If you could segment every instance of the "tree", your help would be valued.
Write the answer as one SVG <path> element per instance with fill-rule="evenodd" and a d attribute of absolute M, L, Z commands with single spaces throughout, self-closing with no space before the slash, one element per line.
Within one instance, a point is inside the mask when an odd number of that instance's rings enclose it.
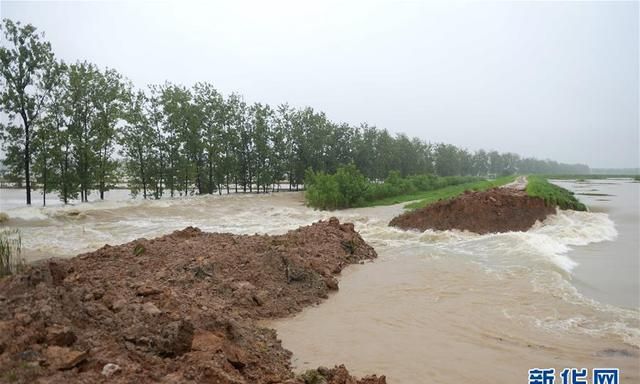
<path fill-rule="evenodd" d="M 9 120 L 13 121 L 16 116 L 20 117 L 22 125 L 19 129 L 10 124 L 4 131 L 3 142 L 11 147 L 8 152 L 20 152 L 21 158 L 13 156 L 7 156 L 6 162 L 13 166 L 13 170 L 24 174 L 26 197 L 26 204 L 31 205 L 31 177 L 30 170 L 32 159 L 31 145 L 35 135 L 36 128 L 35 124 L 39 118 L 45 102 L 47 91 L 44 80 L 54 61 L 54 56 L 49 42 L 44 41 L 44 35 L 36 33 L 36 28 L 29 24 L 22 26 L 19 22 L 15 23 L 5 18 L 2 24 L 2 32 L 5 38 L 6 46 L 0 46 L 0 78 L 2 82 L 0 89 L 0 106 L 3 112 L 9 115 Z M 15 163 L 22 161 L 21 167 Z"/>
<path fill-rule="evenodd" d="M 255 154 L 252 166 L 253 170 L 252 174 L 255 174 L 256 186 L 257 191 L 259 194 L 261 185 L 265 193 L 268 186 L 274 183 L 275 176 L 272 161 L 274 157 L 272 142 L 273 112 L 269 106 L 256 103 L 251 108 L 253 116 L 252 122 L 253 144 Z"/>
<path fill-rule="evenodd" d="M 153 132 L 153 139 L 150 144 L 150 149 L 153 153 L 154 161 L 149 166 L 146 171 L 154 191 L 154 196 L 157 200 L 163 196 L 167 175 L 166 169 L 167 165 L 167 161 L 168 145 L 166 129 L 166 117 L 163 111 L 161 99 L 162 91 L 162 87 L 153 85 L 149 89 L 149 95 L 143 94 L 146 100 L 144 113 Z"/>
<path fill-rule="evenodd" d="M 102 73 L 96 73 L 95 86 L 95 91 L 92 96 L 92 101 L 95 108 L 95 116 L 92 123 L 95 131 L 96 139 L 93 143 L 93 151 L 97 153 L 96 162 L 95 177 L 98 190 L 100 195 L 100 199 L 104 201 L 104 192 L 111 188 L 109 186 L 115 182 L 115 172 L 117 168 L 117 163 L 112 157 L 116 140 L 116 125 L 122 117 L 127 97 L 127 90 L 122 76 L 116 71 L 112 69 L 108 69 Z"/>
<path fill-rule="evenodd" d="M 206 192 L 211 195 L 217 189 L 221 194 L 221 185 L 223 181 L 221 172 L 222 162 L 220 155 L 223 149 L 223 145 L 222 141 L 224 120 L 224 100 L 221 94 L 209 83 L 197 83 L 194 87 L 194 100 L 196 107 L 200 112 L 200 121 L 202 136 L 202 146 L 204 149 L 204 160 L 206 163 L 205 179 L 204 183 Z"/>
<path fill-rule="evenodd" d="M 99 73 L 93 64 L 86 62 L 69 65 L 69 73 L 68 100 L 66 113 L 69 117 L 69 135 L 73 148 L 73 154 L 76 167 L 75 172 L 80 184 L 80 197 L 82 202 L 87 202 L 89 194 L 94 185 L 95 177 L 94 168 L 100 156 L 95 150 L 99 145 L 100 138 L 97 126 L 93 123 L 97 113 L 94 101 L 95 94 L 98 90 L 98 79 Z"/>
<path fill-rule="evenodd" d="M 67 69 L 64 63 L 53 62 L 51 70 L 47 72 L 44 82 L 45 87 L 48 91 L 44 116 L 40 119 L 39 123 L 40 129 L 35 133 L 34 140 L 34 174 L 37 175 L 36 180 L 42 187 L 43 206 L 46 206 L 46 194 L 55 187 L 60 180 L 57 177 L 57 164 L 61 155 L 60 150 L 60 144 L 58 134 L 61 128 L 65 126 L 64 106 L 65 100 L 65 90 L 67 82 L 66 71 Z"/>
<path fill-rule="evenodd" d="M 479 150 L 474 153 L 473 158 L 473 167 L 475 176 L 483 176 L 488 174 L 489 168 L 489 158 L 485 150 Z"/>
<path fill-rule="evenodd" d="M 122 153 L 127 160 L 127 168 L 129 176 L 129 185 L 133 195 L 137 195 L 141 189 L 145 200 L 148 196 L 148 190 L 153 174 L 150 169 L 154 159 L 154 152 L 153 145 L 155 133 L 144 113 L 144 106 L 146 99 L 143 91 L 130 96 L 124 117 L 127 123 L 121 128 L 120 142 L 122 147 Z"/>
<path fill-rule="evenodd" d="M 459 149 L 453 145 L 447 144 L 438 144 L 435 149 L 435 165 L 436 171 L 439 176 L 446 176 L 461 175 L 461 159 L 459 155 Z"/>

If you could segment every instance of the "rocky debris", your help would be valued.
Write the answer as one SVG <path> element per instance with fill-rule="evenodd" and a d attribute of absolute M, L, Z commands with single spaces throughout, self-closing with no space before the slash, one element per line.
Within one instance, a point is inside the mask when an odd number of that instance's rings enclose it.
<path fill-rule="evenodd" d="M 320 367 L 315 370 L 310 370 L 299 376 L 297 381 L 291 381 L 298 384 L 300 380 L 305 384 L 386 384 L 386 376 L 379 376 L 375 375 L 367 376 L 359 380 L 352 377 L 348 372 L 344 365 L 340 365 L 331 369 L 324 367 Z"/>
<path fill-rule="evenodd" d="M 155 306 L 152 302 L 147 302 L 142 305 L 142 310 L 146 312 L 147 314 L 152 315 L 156 315 L 162 313 L 162 311 Z"/>
<path fill-rule="evenodd" d="M 84 361 L 88 355 L 86 351 L 79 351 L 64 347 L 52 346 L 48 346 L 44 352 L 44 355 L 46 359 L 46 363 L 49 364 L 52 369 L 63 370 L 67 370 L 72 368 Z"/>
<path fill-rule="evenodd" d="M 287 316 L 321 300 L 338 287 L 335 275 L 347 265 L 375 258 L 377 253 L 355 232 L 352 224 L 343 224 L 334 218 L 276 236 L 219 234 L 207 233 L 191 227 L 154 239 L 141 239 L 118 246 L 106 246 L 96 251 L 67 259 L 46 260 L 30 266 L 23 273 L 0 280 L 0 372 L 10 373 L 12 382 L 71 383 L 101 382 L 120 383 L 142 382 L 243 384 L 248 383 L 305 383 L 304 379 L 294 376 L 290 368 L 290 353 L 282 347 L 273 330 L 258 327 L 256 320 Z M 321 375 L 327 383 L 382 384 L 385 377 L 356 380 L 341 366 L 333 369 L 321 369 Z M 0 382 L 6 379 L 0 373 Z"/>
<path fill-rule="evenodd" d="M 77 338 L 75 334 L 69 327 L 56 325 L 52 325 L 51 327 L 47 328 L 47 344 L 51 345 L 60 346 L 70 346 L 76 342 Z"/>
<path fill-rule="evenodd" d="M 481 234 L 500 232 L 519 231 L 525 231 L 532 227 L 536 222 L 544 220 L 547 216 L 556 212 L 555 207 L 547 205 L 542 199 L 528 196 L 524 191 L 512 188 L 495 188 L 482 192 L 467 192 L 456 198 L 437 202 L 426 207 L 405 213 L 394 218 L 389 225 L 404 229 L 413 229 L 424 231 L 428 229 L 441 230 L 449 230 L 454 229 L 465 230 Z"/>
<path fill-rule="evenodd" d="M 102 375 L 108 378 L 119 372 L 121 369 L 119 365 L 111 363 L 106 363 L 108 364 L 105 364 L 101 372 Z"/>

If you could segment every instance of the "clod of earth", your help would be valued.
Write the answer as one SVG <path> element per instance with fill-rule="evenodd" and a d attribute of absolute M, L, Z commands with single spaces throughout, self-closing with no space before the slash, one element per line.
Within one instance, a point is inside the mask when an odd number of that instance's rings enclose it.
<path fill-rule="evenodd" d="M 439 201 L 426 207 L 402 214 L 394 218 L 388 225 L 404 229 L 416 229 L 422 231 L 429 229 L 440 230 L 449 230 L 454 229 L 465 230 L 481 234 L 500 232 L 519 231 L 525 231 L 532 227 L 536 222 L 544 220 L 547 216 L 556 212 L 556 208 L 545 203 L 543 199 L 529 196 L 523 191 L 506 188 L 495 188 L 482 192 L 466 192 L 455 199 Z"/>
<path fill-rule="evenodd" d="M 329 291 L 337 288 L 336 275 L 344 266 L 377 257 L 376 252 L 355 232 L 352 224 L 343 224 L 334 218 L 276 236 L 205 233 L 192 227 L 155 239 L 142 239 L 118 246 L 106 246 L 94 252 L 67 259 L 48 260 L 32 265 L 22 273 L 0 280 L 1 303 L 0 308 L 0 372 L 8 372 L 13 382 L 73 383 L 98 382 L 122 383 L 143 382 L 239 384 L 244 383 L 305 383 L 305 378 L 294 376 L 290 368 L 290 352 L 283 348 L 274 331 L 257 326 L 256 320 L 287 316 L 327 297 Z M 370 376 L 357 381 L 342 365 L 331 369 L 318 370 L 316 378 L 330 384 L 385 384 L 385 377 Z"/>

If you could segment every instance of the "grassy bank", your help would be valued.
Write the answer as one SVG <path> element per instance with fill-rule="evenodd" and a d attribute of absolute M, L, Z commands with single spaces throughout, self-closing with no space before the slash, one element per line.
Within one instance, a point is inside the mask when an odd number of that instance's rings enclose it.
<path fill-rule="evenodd" d="M 528 181 L 526 191 L 529 196 L 542 198 L 547 204 L 557 205 L 562 209 L 571 209 L 581 211 L 587 211 L 586 206 L 576 199 L 573 193 L 563 188 L 548 182 L 545 177 L 533 175 L 527 177 Z"/>
<path fill-rule="evenodd" d="M 405 206 L 406 209 L 415 209 L 422 208 L 438 201 L 448 199 L 454 198 L 462 194 L 466 191 L 482 191 L 507 184 L 515 180 L 516 176 L 506 176 L 492 180 L 485 180 L 461 184 L 447 187 L 411 196 L 405 196 L 408 198 L 405 201 L 419 200 Z"/>

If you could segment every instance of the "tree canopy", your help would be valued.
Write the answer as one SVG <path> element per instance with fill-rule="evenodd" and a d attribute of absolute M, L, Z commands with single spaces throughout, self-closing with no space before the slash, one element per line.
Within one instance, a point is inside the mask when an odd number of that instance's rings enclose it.
<path fill-rule="evenodd" d="M 8 179 L 26 189 L 26 203 L 31 204 L 31 190 L 56 191 L 64 203 L 77 198 L 86 202 L 90 193 L 98 193 L 101 199 L 113 186 L 126 184 L 133 194 L 148 198 L 168 196 L 238 192 L 259 192 L 300 189 L 309 170 L 317 175 L 338 173 L 337 178 L 353 178 L 356 174 L 373 183 L 390 178 L 432 174 L 440 176 L 481 176 L 520 173 L 569 174 L 590 173 L 586 165 L 561 164 L 554 161 L 523 158 L 515 154 L 481 150 L 473 152 L 450 144 L 436 143 L 399 134 L 364 123 L 357 126 L 331 121 L 326 114 L 311 107 L 296 108 L 283 104 L 274 107 L 263 103 L 247 103 L 240 94 L 223 95 L 212 83 L 200 82 L 190 87 L 169 82 L 139 89 L 113 68 L 102 69 L 85 61 L 68 64 L 56 59 L 50 45 L 34 27 L 5 19 L 1 26 L 5 38 L 0 48 L 0 110 L 9 118 L 1 130 Z M 353 183 L 340 183 L 356 189 L 338 192 L 349 199 L 363 184 L 358 177 Z M 325 188 L 332 188 L 330 180 Z"/>

